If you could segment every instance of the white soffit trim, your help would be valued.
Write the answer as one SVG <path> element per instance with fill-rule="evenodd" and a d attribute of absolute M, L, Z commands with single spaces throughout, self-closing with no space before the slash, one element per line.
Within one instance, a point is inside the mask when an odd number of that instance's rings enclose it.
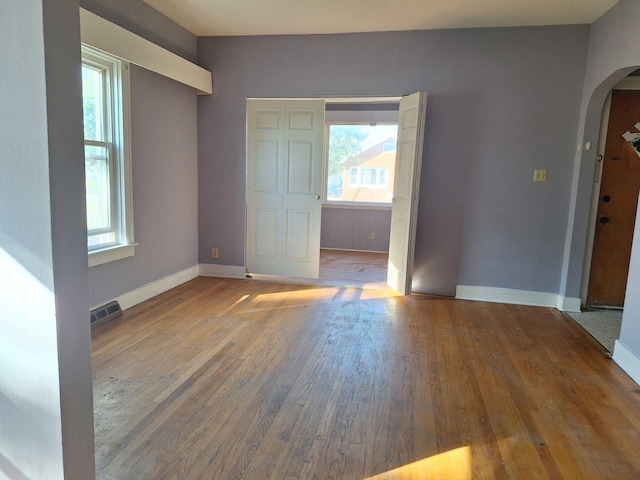
<path fill-rule="evenodd" d="M 187 60 L 129 31 L 98 16 L 80 7 L 81 42 L 116 56 L 134 64 L 177 81 L 188 86 L 195 88 L 199 95 L 212 93 L 212 76 L 210 72 Z"/>

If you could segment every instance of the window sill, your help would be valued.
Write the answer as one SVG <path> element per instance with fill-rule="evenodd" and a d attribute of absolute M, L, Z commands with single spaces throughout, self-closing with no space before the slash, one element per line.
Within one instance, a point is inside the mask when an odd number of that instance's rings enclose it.
<path fill-rule="evenodd" d="M 95 266 L 115 261 L 135 255 L 135 247 L 139 244 L 128 244 L 126 245 L 119 245 L 91 252 L 88 255 L 88 263 L 89 267 Z"/>

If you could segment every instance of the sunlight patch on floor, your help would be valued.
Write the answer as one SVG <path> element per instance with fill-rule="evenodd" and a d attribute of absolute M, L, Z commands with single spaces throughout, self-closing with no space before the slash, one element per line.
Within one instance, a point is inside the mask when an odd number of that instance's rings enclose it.
<path fill-rule="evenodd" d="M 469 446 L 465 446 L 426 458 L 410 464 L 364 479 L 367 480 L 389 480 L 430 479 L 464 480 L 472 478 L 471 450 Z"/>
<path fill-rule="evenodd" d="M 256 295 L 252 300 L 252 303 L 266 302 L 265 303 L 286 301 L 288 306 L 289 305 L 327 300 L 331 300 L 335 298 L 339 298 L 344 301 L 357 300 L 363 300 L 399 296 L 398 292 L 390 290 L 367 290 L 355 288 L 337 287 L 319 287 L 300 290 L 295 290 Z"/>

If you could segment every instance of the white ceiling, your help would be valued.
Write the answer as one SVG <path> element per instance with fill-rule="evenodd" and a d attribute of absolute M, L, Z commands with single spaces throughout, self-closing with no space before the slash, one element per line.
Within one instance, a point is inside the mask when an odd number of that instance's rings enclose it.
<path fill-rule="evenodd" d="M 614 5 L 619 0 L 144 0 L 149 4 L 198 36 L 298 34 L 311 34 L 419 30 L 479 27 L 590 24 Z"/>

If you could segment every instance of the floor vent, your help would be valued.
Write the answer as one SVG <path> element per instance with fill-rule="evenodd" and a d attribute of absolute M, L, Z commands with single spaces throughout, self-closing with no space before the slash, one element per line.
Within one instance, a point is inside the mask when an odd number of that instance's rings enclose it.
<path fill-rule="evenodd" d="M 95 309 L 90 312 L 91 324 L 92 328 L 102 324 L 106 322 L 116 318 L 122 315 L 122 311 L 118 302 L 117 301 L 113 301 Z"/>

